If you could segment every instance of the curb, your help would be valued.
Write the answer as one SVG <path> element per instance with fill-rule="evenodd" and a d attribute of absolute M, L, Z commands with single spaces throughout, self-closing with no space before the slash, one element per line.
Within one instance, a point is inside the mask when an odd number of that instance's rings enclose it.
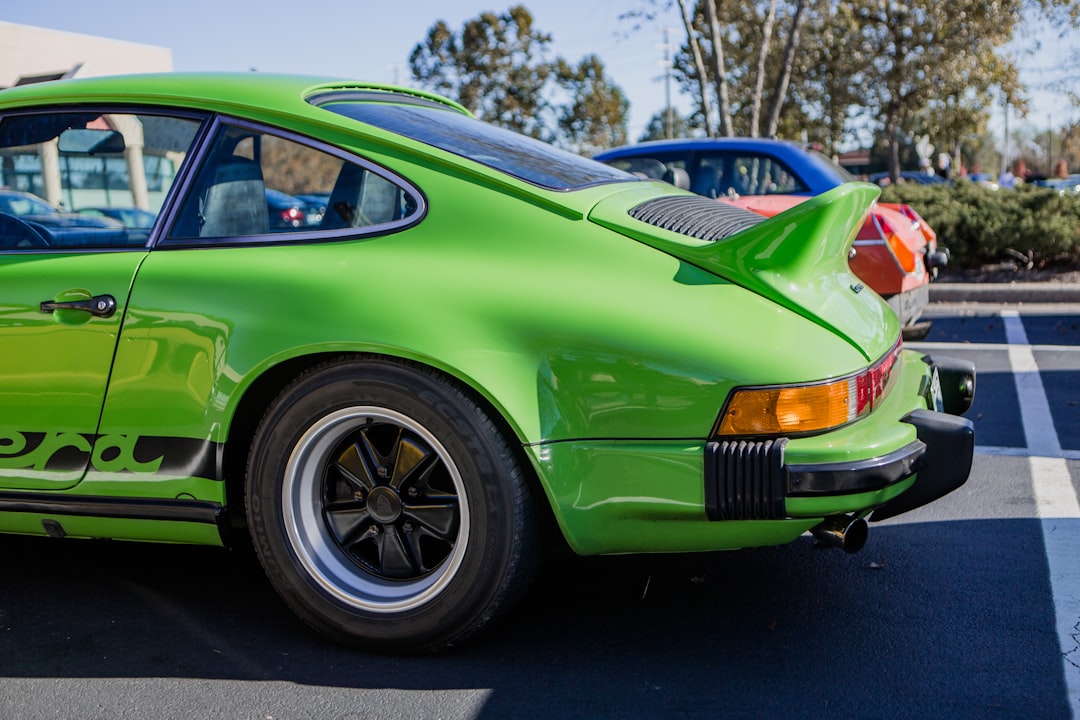
<path fill-rule="evenodd" d="M 990 303 L 1080 303 L 1080 283 L 1034 282 L 1002 283 L 961 283 L 937 282 L 930 285 L 930 303 L 944 303 L 977 302 Z"/>

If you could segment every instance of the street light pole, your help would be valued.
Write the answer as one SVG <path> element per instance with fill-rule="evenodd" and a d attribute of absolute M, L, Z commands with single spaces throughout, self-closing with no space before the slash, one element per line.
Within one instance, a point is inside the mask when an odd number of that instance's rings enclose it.
<path fill-rule="evenodd" d="M 672 139 L 674 134 L 674 126 L 673 110 L 671 102 L 671 93 L 672 63 L 670 57 L 670 28 L 664 27 L 664 42 L 663 46 L 664 54 L 663 64 L 665 69 L 665 101 L 666 112 L 665 133 L 666 139 Z"/>

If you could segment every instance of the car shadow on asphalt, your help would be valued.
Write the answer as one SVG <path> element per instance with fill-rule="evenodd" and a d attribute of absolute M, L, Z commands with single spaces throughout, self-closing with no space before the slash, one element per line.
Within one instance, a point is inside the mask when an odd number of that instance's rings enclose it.
<path fill-rule="evenodd" d="M 205 678 L 288 682 L 321 687 L 423 689 L 488 688 L 481 717 L 579 717 L 801 717 L 841 712 L 848 717 L 932 717 L 961 702 L 960 716 L 1014 717 L 1037 708 L 1039 717 L 1067 717 L 1062 666 L 1039 520 L 1020 518 L 873 525 L 867 547 L 857 556 L 817 547 L 807 535 L 785 547 L 695 555 L 564 558 L 549 563 L 527 596 L 509 614 L 466 645 L 432 657 L 380 656 L 340 647 L 310 632 L 280 603 L 250 553 L 207 548 L 11 537 L 0 538 L 4 566 L 0 597 L 0 676 L 14 678 Z"/>

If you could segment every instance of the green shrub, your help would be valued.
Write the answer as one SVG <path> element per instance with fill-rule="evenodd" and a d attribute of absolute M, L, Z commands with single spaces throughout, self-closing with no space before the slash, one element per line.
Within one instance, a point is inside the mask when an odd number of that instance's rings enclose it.
<path fill-rule="evenodd" d="M 939 244 L 950 249 L 952 266 L 966 268 L 1024 258 L 1034 267 L 1040 268 L 1055 265 L 1075 265 L 1080 263 L 1080 194 L 1061 195 L 1054 190 L 1025 185 L 1014 190 L 998 190 L 962 180 L 950 185 L 919 185 L 911 183 L 884 187 L 881 201 L 909 203 L 937 233 Z"/>

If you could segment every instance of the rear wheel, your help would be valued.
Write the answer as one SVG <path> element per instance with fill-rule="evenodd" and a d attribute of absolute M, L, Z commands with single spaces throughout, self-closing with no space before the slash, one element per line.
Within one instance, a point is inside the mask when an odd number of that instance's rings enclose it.
<path fill-rule="evenodd" d="M 536 561 L 535 529 L 527 485 L 509 443 L 483 409 L 456 386 L 426 368 L 379 360 L 342 360 L 321 366 L 300 377 L 278 397 L 257 430 L 248 465 L 247 507 L 252 540 L 269 578 L 292 609 L 311 626 L 340 641 L 376 648 L 409 651 L 439 649 L 474 634 L 520 593 L 531 578 Z"/>

